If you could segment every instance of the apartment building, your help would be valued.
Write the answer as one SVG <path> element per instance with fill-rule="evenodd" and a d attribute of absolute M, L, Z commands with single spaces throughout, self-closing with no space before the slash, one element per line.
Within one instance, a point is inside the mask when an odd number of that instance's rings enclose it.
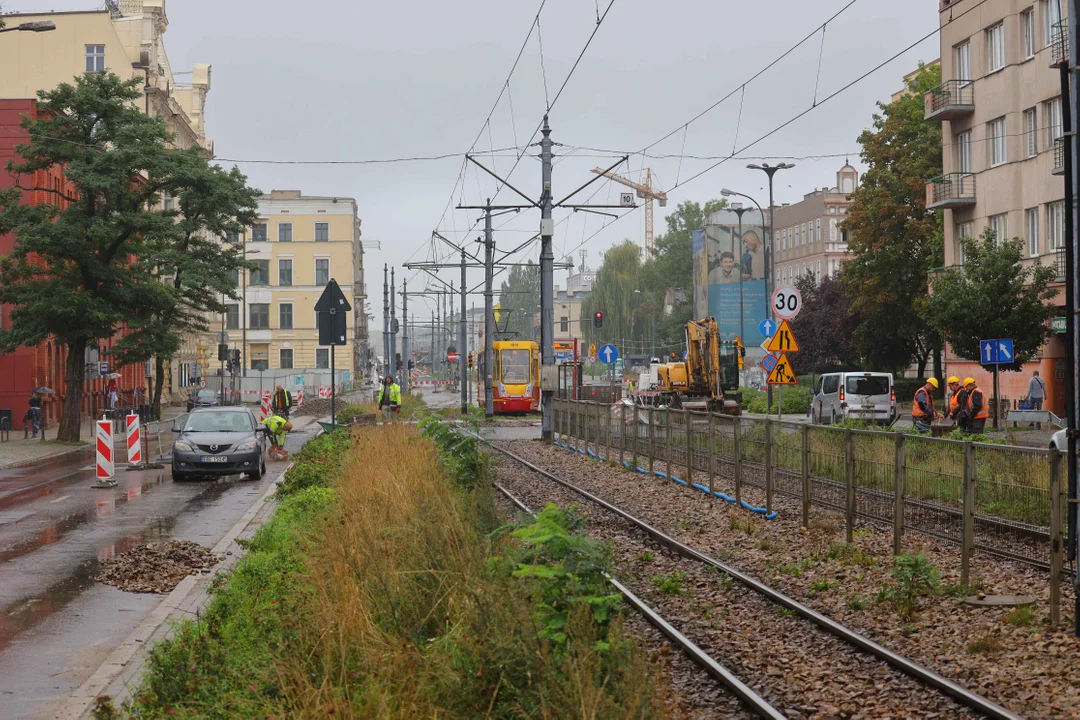
<path fill-rule="evenodd" d="M 330 368 L 330 347 L 319 345 L 314 307 L 331 278 L 335 279 L 353 306 L 346 346 L 335 349 L 336 367 L 361 378 L 367 339 L 367 319 L 363 311 L 366 295 L 357 202 L 347 197 L 306 197 L 298 190 L 275 190 L 259 199 L 259 219 L 245 236 L 230 240 L 243 242 L 247 259 L 258 267 L 238 274 L 241 302 L 227 305 L 225 323 L 232 347 L 239 348 L 246 372 Z"/>
<path fill-rule="evenodd" d="M 595 274 L 583 267 L 568 276 L 566 290 L 557 285 L 554 287 L 555 342 L 571 343 L 576 340 L 579 344 L 585 340 L 582 330 L 581 308 L 583 300 L 591 294 Z"/>
<path fill-rule="evenodd" d="M 149 115 L 162 119 L 176 138 L 177 148 L 201 147 L 211 158 L 214 144 L 205 134 L 205 104 L 210 88 L 211 67 L 207 64 L 195 64 L 188 73 L 173 73 L 163 39 L 168 26 L 164 0 L 107 0 L 95 10 L 39 13 L 8 13 L 3 16 L 8 27 L 31 22 L 52 21 L 56 30 L 41 33 L 19 32 L 4 33 L 0 45 L 0 136 L 4 137 L 0 154 L 0 188 L 14 185 L 14 178 L 1 168 L 14 154 L 14 146 L 28 140 L 19 124 L 22 115 L 35 115 L 37 91 L 51 89 L 86 72 L 110 71 L 123 78 L 139 78 L 144 94 L 136 105 Z M 57 399 L 45 408 L 47 422 L 53 423 L 61 411 L 64 383 L 62 372 L 67 349 L 48 340 L 36 346 L 0 355 L 0 406 L 24 407 L 30 388 L 46 385 L 58 391 Z M 183 401 L 177 389 L 209 366 L 214 350 L 213 333 L 188 335 L 167 373 L 164 400 Z M 142 365 L 118 369 L 123 376 L 119 383 L 125 403 L 139 402 L 133 391 L 145 391 L 145 373 Z M 95 376 L 86 380 L 84 412 L 102 405 L 102 383 Z M 0 238 L 0 254 L 10 249 L 11 238 Z M 101 341 L 101 349 L 107 352 L 117 338 Z M 36 204 L 44 201 L 28 192 L 27 203 Z M 7 309 L 0 309 L 0 323 L 6 321 Z M 21 426 L 21 412 L 16 412 L 15 426 Z"/>
<path fill-rule="evenodd" d="M 1060 0 L 940 0 L 942 85 L 924 95 L 925 120 L 943 124 L 943 175 L 927 182 L 927 207 L 941 210 L 944 217 L 944 256 L 946 266 L 963 265 L 962 238 L 979 236 L 989 228 L 1000 238 L 1023 238 L 1028 261 L 1059 267 L 1058 304 L 1063 306 L 1064 208 L 1062 105 L 1058 65 L 1066 55 Z M 1064 336 L 1055 336 L 1044 346 L 1039 356 L 1020 373 L 1004 373 L 999 380 L 1003 397 L 1018 398 L 1024 395 L 1031 372 L 1038 369 L 1046 381 L 1052 412 L 1064 412 Z M 989 388 L 990 377 L 977 362 L 957 357 L 947 348 L 945 357 L 948 375 L 972 376 Z"/>
<path fill-rule="evenodd" d="M 776 229 L 774 237 L 776 278 L 779 285 L 794 283 L 798 278 L 811 274 L 818 279 L 836 275 L 847 251 L 847 232 L 841 228 L 851 202 L 850 197 L 859 185 L 859 172 L 852 166 L 846 163 L 836 174 L 836 183 L 834 187 L 816 189 L 797 203 L 783 205 L 774 209 Z"/>

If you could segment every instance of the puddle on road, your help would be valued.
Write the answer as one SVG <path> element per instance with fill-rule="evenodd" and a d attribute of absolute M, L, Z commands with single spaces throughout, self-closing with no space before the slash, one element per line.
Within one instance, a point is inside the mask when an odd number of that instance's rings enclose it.
<path fill-rule="evenodd" d="M 86 548 L 88 557 L 77 565 L 68 577 L 54 584 L 41 593 L 17 600 L 0 613 L 0 652 L 4 651 L 18 635 L 63 609 L 84 591 L 95 584 L 94 578 L 102 562 L 115 557 L 142 543 L 170 538 L 181 515 L 197 513 L 212 505 L 237 483 L 237 479 L 222 479 L 198 488 L 201 492 L 188 499 L 174 514 L 147 518 L 141 530 L 118 539 L 93 546 L 88 542 Z M 34 539 L 0 552 L 0 562 L 29 554 L 44 546 L 53 544 L 80 527 L 109 518 L 116 510 L 156 487 L 173 484 L 163 473 L 131 487 L 101 491 L 95 507 L 71 514 L 40 532 Z"/>

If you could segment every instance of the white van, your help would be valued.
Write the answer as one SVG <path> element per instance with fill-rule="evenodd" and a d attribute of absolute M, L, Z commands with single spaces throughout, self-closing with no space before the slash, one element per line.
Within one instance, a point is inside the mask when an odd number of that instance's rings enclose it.
<path fill-rule="evenodd" d="M 868 372 L 843 372 L 822 375 L 815 385 L 811 407 L 811 420 L 820 423 L 833 423 L 850 418 L 890 425 L 896 417 L 895 391 L 892 373 Z"/>

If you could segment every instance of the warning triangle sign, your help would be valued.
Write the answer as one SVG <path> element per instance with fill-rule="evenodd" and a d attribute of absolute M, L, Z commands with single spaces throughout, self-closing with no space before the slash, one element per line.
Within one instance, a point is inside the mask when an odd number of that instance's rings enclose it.
<path fill-rule="evenodd" d="M 787 320 L 783 320 L 777 330 L 773 337 L 769 340 L 765 349 L 770 352 L 778 352 L 783 353 L 798 352 L 799 348 L 792 330 Z"/>
<path fill-rule="evenodd" d="M 797 379 L 787 355 L 781 354 L 774 368 L 768 376 L 767 383 L 771 385 L 797 385 Z"/>

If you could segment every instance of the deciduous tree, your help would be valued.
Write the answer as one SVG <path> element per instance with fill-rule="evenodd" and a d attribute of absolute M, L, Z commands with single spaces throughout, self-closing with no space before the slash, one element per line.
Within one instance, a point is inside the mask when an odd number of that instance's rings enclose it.
<path fill-rule="evenodd" d="M 835 277 L 824 277 L 819 284 L 812 275 L 803 276 L 794 283 L 801 294 L 803 304 L 799 315 L 790 323 L 801 350 L 789 356 L 799 374 L 858 369 L 861 359 L 853 341 L 853 335 L 859 323 L 859 317 L 852 312 L 850 302 L 847 298 L 843 274 Z"/>
<path fill-rule="evenodd" d="M 1049 285 L 1054 280 L 1055 270 L 1038 264 L 1026 267 L 1021 264 L 1024 255 L 1022 239 L 1017 238 L 997 243 L 991 230 L 987 230 L 982 237 L 964 242 L 964 265 L 949 269 L 934 282 L 928 305 L 930 321 L 959 356 L 976 361 L 980 359 L 979 340 L 984 339 L 1013 338 L 1016 362 L 1002 369 L 1019 370 L 1022 363 L 1033 358 L 1051 334 L 1050 321 L 1059 309 L 1051 303 L 1057 292 Z"/>
<path fill-rule="evenodd" d="M 888 104 L 879 103 L 880 112 L 874 115 L 874 129 L 863 132 L 859 139 L 862 149 L 861 157 L 868 167 L 856 192 L 844 226 L 848 230 L 850 259 L 846 263 L 846 291 L 861 320 L 855 334 L 856 345 L 871 367 L 896 370 L 905 368 L 913 359 L 918 362 L 921 376 L 931 355 L 935 357 L 935 371 L 940 371 L 940 336 L 926 321 L 925 301 L 930 270 L 943 264 L 941 213 L 926 210 L 925 183 L 942 172 L 941 125 L 923 120 L 923 93 L 940 84 L 940 68 L 924 66 L 908 84 L 909 94 Z"/>

